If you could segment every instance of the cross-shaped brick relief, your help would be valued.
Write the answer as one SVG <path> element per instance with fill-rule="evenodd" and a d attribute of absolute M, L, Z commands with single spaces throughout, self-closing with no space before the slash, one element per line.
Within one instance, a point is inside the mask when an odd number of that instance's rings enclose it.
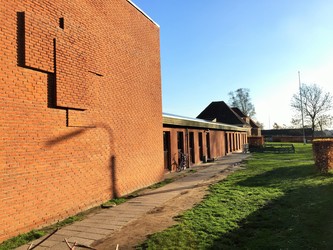
<path fill-rule="evenodd" d="M 102 70 L 94 59 L 94 55 L 100 53 L 97 48 L 97 43 L 86 27 L 83 23 L 67 22 L 64 17 L 44 17 L 33 14 L 22 12 L 17 12 L 17 40 L 18 47 L 17 51 L 18 59 L 18 65 L 30 69 L 48 74 L 48 107 L 70 110 L 84 110 L 89 109 L 89 105 L 93 98 L 93 94 L 91 84 L 96 81 L 96 77 L 103 77 Z"/>

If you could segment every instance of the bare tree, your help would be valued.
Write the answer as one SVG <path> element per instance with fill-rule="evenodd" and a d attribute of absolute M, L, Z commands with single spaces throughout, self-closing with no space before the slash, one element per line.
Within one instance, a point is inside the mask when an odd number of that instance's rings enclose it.
<path fill-rule="evenodd" d="M 298 121 L 301 121 L 301 114 L 302 110 L 301 107 L 303 106 L 304 121 L 308 125 L 312 128 L 313 136 L 315 129 L 322 129 L 326 126 L 329 126 L 332 121 L 332 116 L 326 113 L 332 109 L 332 95 L 328 92 L 324 92 L 318 85 L 314 84 L 302 84 L 300 89 L 300 93 L 294 94 L 291 101 L 291 107 L 295 112 L 295 116 L 292 121 L 294 124 Z M 301 97 L 303 104 L 302 106 L 301 103 Z"/>
<path fill-rule="evenodd" d="M 281 126 L 279 125 L 275 122 L 273 125 L 273 129 L 278 130 L 276 129 L 281 129 Z"/>
<path fill-rule="evenodd" d="M 263 130 L 264 128 L 264 123 L 258 122 L 260 121 L 255 121 L 255 122 L 259 127 L 260 128 Z"/>
<path fill-rule="evenodd" d="M 275 122 L 274 121 L 273 128 L 274 129 L 276 130 L 281 129 L 286 129 L 291 128 L 289 127 L 285 124 L 283 124 L 281 125 Z"/>
<path fill-rule="evenodd" d="M 250 90 L 246 88 L 240 88 L 233 92 L 229 92 L 228 94 L 230 97 L 229 103 L 231 107 L 236 107 L 240 109 L 245 115 L 252 117 L 256 114 L 254 106 L 251 102 L 251 99 L 249 94 Z"/>
<path fill-rule="evenodd" d="M 321 131 L 322 131 L 326 128 L 330 127 L 331 126 L 333 121 L 333 117 L 330 115 L 328 114 L 324 114 L 318 117 L 316 127 Z"/>

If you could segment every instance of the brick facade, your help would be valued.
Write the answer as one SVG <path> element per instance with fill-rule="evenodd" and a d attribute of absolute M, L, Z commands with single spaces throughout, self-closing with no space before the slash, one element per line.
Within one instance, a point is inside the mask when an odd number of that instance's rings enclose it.
<path fill-rule="evenodd" d="M 163 127 L 165 140 L 169 141 L 169 148 L 166 144 L 164 148 L 165 160 L 165 171 L 176 171 L 177 166 L 180 162 L 180 152 L 185 153 L 188 157 L 188 162 L 189 166 L 198 164 L 204 161 L 204 157 L 207 160 L 220 158 L 230 153 L 242 150 L 243 149 L 243 145 L 247 143 L 247 133 L 245 132 L 226 131 L 218 130 L 208 130 L 197 128 L 189 128 L 179 127 L 177 128 L 165 126 Z M 179 137 L 184 138 L 179 141 Z"/>
<path fill-rule="evenodd" d="M 164 153 L 164 167 L 165 171 L 176 171 L 177 165 L 181 162 L 180 158 L 182 152 L 188 156 L 188 166 L 194 165 L 205 161 L 220 158 L 230 153 L 242 150 L 244 145 L 248 143 L 248 132 L 250 128 L 244 128 L 236 126 L 218 123 L 214 123 L 198 119 L 188 118 L 167 114 L 163 115 L 163 137 L 164 145 L 163 149 Z"/>
<path fill-rule="evenodd" d="M 52 223 L 107 200 L 116 195 L 123 195 L 158 181 L 163 177 L 161 85 L 159 38 L 159 27 L 126 0 L 56 0 L 27 1 L 15 0 L 7 1 L 1 0 L 0 31 L 0 111 L 0 136 L 0 242 L 12 236 Z"/>

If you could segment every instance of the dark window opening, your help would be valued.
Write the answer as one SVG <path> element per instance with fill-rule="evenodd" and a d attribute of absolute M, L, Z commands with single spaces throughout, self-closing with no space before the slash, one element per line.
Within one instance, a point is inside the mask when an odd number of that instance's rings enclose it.
<path fill-rule="evenodd" d="M 62 29 L 64 29 L 64 18 L 62 17 L 63 18 L 59 18 L 59 27 Z"/>
<path fill-rule="evenodd" d="M 226 133 L 225 136 L 225 153 L 228 154 L 229 152 L 229 144 L 228 133 Z"/>
<path fill-rule="evenodd" d="M 203 161 L 203 136 L 202 132 L 200 132 L 198 133 L 199 139 L 199 156 L 201 161 Z"/>
<path fill-rule="evenodd" d="M 194 134 L 195 133 L 191 132 L 189 134 L 189 143 L 190 157 L 190 161 L 193 163 L 195 163 L 195 158 L 194 143 Z"/>
<path fill-rule="evenodd" d="M 211 158 L 211 154 L 210 149 L 211 151 L 210 146 L 210 134 L 208 133 L 206 133 L 206 140 L 207 154 L 207 158 L 210 159 Z"/>
<path fill-rule="evenodd" d="M 164 168 L 170 170 L 171 172 L 171 160 L 170 137 L 170 132 L 163 132 L 163 136 L 164 150 Z"/>
<path fill-rule="evenodd" d="M 178 152 L 178 163 L 180 163 L 181 157 L 181 153 L 184 153 L 184 136 L 183 132 L 177 132 L 177 136 Z"/>

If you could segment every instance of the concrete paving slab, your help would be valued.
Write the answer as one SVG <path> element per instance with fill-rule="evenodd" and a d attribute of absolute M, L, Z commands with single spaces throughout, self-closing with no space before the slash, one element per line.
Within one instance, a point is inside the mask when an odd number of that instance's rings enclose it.
<path fill-rule="evenodd" d="M 120 225 L 105 224 L 101 224 L 91 223 L 82 222 L 78 225 L 80 225 L 88 227 L 103 229 L 116 230 L 120 228 L 122 226 Z"/>
<path fill-rule="evenodd" d="M 54 240 L 48 239 L 48 240 L 40 244 L 41 247 L 46 247 L 50 248 L 58 244 L 59 244 L 59 240 Z"/>
<path fill-rule="evenodd" d="M 68 230 L 77 231 L 81 232 L 85 232 L 94 233 L 102 235 L 107 235 L 111 234 L 114 230 L 110 229 L 103 229 L 90 227 L 80 226 L 79 226 L 72 225 L 65 228 Z"/>
<path fill-rule="evenodd" d="M 58 250 L 69 250 L 69 249 L 65 242 L 58 242 L 58 244 L 53 246 L 47 249 Z M 77 249 L 76 247 L 75 249 Z"/>
<path fill-rule="evenodd" d="M 17 250 L 27 250 L 29 246 L 29 245 L 26 244 L 21 246 L 17 248 L 15 249 Z"/>
<path fill-rule="evenodd" d="M 76 236 L 74 236 L 69 238 L 66 240 L 70 243 L 74 244 L 75 242 L 82 245 L 90 246 L 95 240 L 83 238 Z M 68 250 L 68 247 L 67 248 Z"/>
<path fill-rule="evenodd" d="M 77 237 L 91 240 L 95 240 L 93 241 L 101 239 L 105 237 L 105 235 L 98 234 L 89 232 L 80 232 L 79 234 L 74 237 Z"/>
<path fill-rule="evenodd" d="M 57 236 L 61 236 L 59 237 L 63 236 L 63 239 L 67 237 L 69 237 L 79 234 L 80 232 L 69 230 L 65 229 L 67 228 L 65 227 L 59 230 L 54 234 Z"/>

